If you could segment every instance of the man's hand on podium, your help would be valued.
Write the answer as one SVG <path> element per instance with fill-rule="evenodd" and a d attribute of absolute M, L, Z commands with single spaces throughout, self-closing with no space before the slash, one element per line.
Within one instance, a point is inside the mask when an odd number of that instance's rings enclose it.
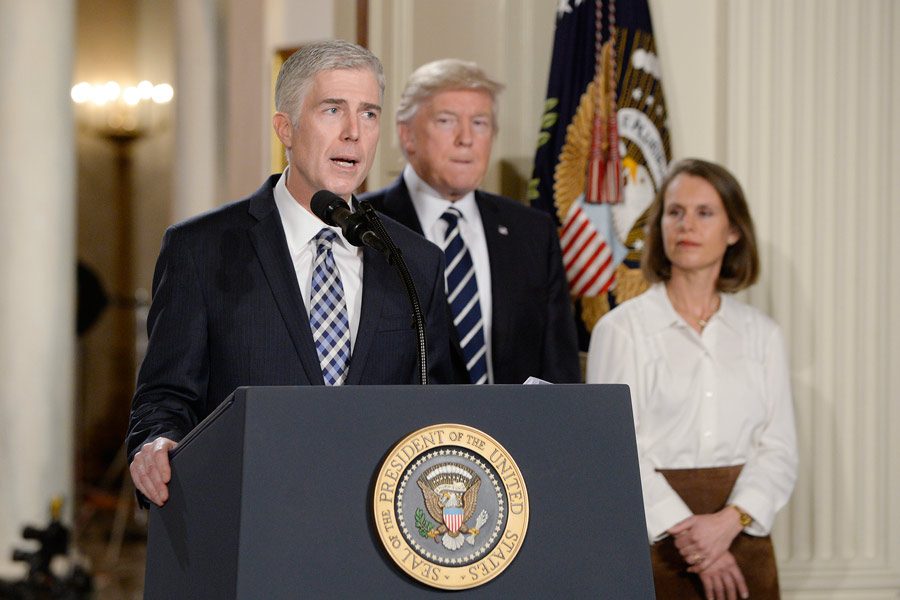
<path fill-rule="evenodd" d="M 168 452 L 177 446 L 177 442 L 161 437 L 143 445 L 131 462 L 130 469 L 131 476 L 137 489 L 152 502 L 159 506 L 163 505 L 169 497 L 167 485 L 171 477 L 171 472 Z"/>

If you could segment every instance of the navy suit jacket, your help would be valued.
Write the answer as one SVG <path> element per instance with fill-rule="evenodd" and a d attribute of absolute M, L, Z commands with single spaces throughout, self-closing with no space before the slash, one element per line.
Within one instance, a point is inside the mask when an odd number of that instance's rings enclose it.
<path fill-rule="evenodd" d="M 495 383 L 521 383 L 529 376 L 536 376 L 554 383 L 576 383 L 582 381 L 575 326 L 556 228 L 549 215 L 507 198 L 476 190 L 475 197 L 482 221 L 489 255 L 492 299 L 492 366 Z M 360 195 L 360 201 L 370 201 L 375 208 L 421 235 L 423 231 L 402 176 L 384 190 Z M 463 359 L 455 329 L 451 326 L 450 334 L 455 364 Z"/>
<path fill-rule="evenodd" d="M 129 459 L 147 441 L 162 436 L 178 441 L 239 386 L 324 384 L 315 345 L 273 191 L 279 176 L 274 174 L 253 196 L 176 225 L 166 232 L 154 274 L 152 302 L 148 318 L 149 345 L 139 373 L 128 432 Z M 418 350 L 410 305 L 400 277 L 381 254 L 364 247 L 361 313 L 346 384 L 419 384 Z M 430 383 L 453 382 L 443 272 L 443 255 L 439 248 L 387 218 L 383 223 L 406 258 L 426 319 Z"/>

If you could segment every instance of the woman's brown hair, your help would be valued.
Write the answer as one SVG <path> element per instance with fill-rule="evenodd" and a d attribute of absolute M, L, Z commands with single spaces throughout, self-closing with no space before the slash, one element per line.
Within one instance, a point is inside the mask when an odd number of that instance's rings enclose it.
<path fill-rule="evenodd" d="M 754 226 L 743 191 L 733 175 L 720 165 L 703 160 L 690 158 L 679 161 L 670 168 L 650 208 L 644 249 L 641 262 L 641 268 L 645 278 L 651 282 L 668 281 L 671 276 L 671 263 L 666 255 L 662 238 L 661 220 L 663 215 L 665 194 L 672 181 L 679 175 L 684 174 L 702 178 L 713 186 L 723 203 L 730 225 L 738 231 L 739 239 L 726 249 L 717 283 L 717 290 L 732 293 L 749 287 L 758 279 L 760 268 Z"/>

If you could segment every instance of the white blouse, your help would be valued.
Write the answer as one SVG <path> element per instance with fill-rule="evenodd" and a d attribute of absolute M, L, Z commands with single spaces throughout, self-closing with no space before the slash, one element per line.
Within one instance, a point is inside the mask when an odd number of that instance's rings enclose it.
<path fill-rule="evenodd" d="M 712 467 L 745 464 L 728 500 L 754 517 L 746 533 L 761 536 L 769 534 L 776 514 L 787 502 L 795 484 L 798 459 L 788 363 L 782 335 L 776 323 L 758 310 L 722 293 L 721 305 L 700 335 L 672 308 L 663 284 L 659 283 L 605 315 L 592 331 L 587 364 L 587 383 L 624 383 L 630 386 L 648 532 L 650 543 L 665 537 L 667 530 L 693 513 L 656 469 Z"/>

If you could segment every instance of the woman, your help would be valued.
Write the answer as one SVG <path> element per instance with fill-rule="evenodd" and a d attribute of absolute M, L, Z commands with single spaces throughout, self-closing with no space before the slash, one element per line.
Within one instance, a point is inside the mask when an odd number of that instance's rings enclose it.
<path fill-rule="evenodd" d="M 690 158 L 673 165 L 651 207 L 642 270 L 652 287 L 604 316 L 592 333 L 587 365 L 588 383 L 627 383 L 631 389 L 647 525 L 657 598 L 779 598 L 779 589 L 773 549 L 768 535 L 776 514 L 788 501 L 796 479 L 797 451 L 787 357 L 779 327 L 761 312 L 729 296 L 755 283 L 759 267 L 753 223 L 742 191 L 734 176 L 718 165 Z"/>

